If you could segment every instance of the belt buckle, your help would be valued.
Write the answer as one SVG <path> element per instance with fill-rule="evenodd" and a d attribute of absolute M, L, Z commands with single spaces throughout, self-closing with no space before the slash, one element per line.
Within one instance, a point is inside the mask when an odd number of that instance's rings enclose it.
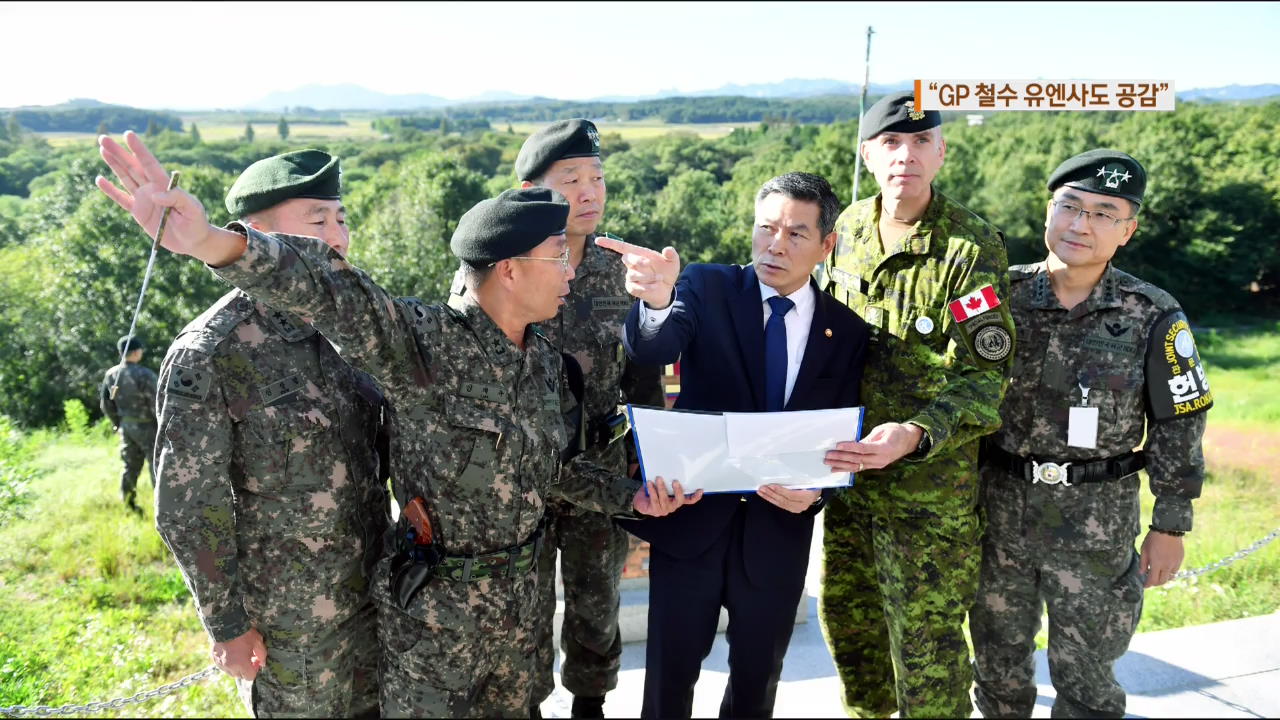
<path fill-rule="evenodd" d="M 1069 462 L 1061 464 L 1048 462 L 1042 464 L 1032 459 L 1033 473 L 1033 484 L 1038 482 L 1051 485 L 1060 484 L 1067 486 L 1073 485 L 1068 480 L 1067 468 L 1072 464 Z"/>

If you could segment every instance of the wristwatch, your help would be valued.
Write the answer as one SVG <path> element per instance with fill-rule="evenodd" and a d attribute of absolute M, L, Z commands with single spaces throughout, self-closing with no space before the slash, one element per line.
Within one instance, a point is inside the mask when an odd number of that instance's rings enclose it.
<path fill-rule="evenodd" d="M 922 432 L 920 440 L 913 454 L 916 456 L 922 457 L 928 453 L 932 446 L 931 438 L 927 429 L 920 425 L 915 423 L 906 423 L 920 428 Z"/>

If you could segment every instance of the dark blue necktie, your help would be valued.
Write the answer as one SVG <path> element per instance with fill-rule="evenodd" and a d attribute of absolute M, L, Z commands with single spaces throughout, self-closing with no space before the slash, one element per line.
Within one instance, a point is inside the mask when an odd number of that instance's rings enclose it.
<path fill-rule="evenodd" d="M 766 323 L 765 332 L 765 394 L 767 411 L 780 411 L 784 409 L 788 359 L 786 330 L 784 317 L 794 306 L 794 302 L 783 296 L 774 296 L 767 299 L 772 311 Z"/>

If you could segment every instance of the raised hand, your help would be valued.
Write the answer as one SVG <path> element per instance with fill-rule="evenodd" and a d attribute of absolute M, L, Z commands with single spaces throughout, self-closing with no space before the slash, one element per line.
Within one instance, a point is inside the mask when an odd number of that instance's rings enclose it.
<path fill-rule="evenodd" d="M 604 237 L 596 237 L 595 242 L 598 246 L 621 254 L 623 262 L 627 269 L 625 287 L 630 294 L 642 300 L 652 309 L 663 309 L 671 303 L 674 287 L 680 268 L 680 257 L 672 246 L 665 247 L 661 253 L 653 250 L 622 241 Z"/>
<path fill-rule="evenodd" d="M 151 238 L 157 232 L 163 208 L 171 208 L 160 245 L 175 253 L 194 256 L 213 265 L 223 265 L 240 256 L 244 246 L 243 238 L 237 234 L 210 226 L 204 207 L 194 196 L 182 189 L 167 190 L 169 175 L 139 137 L 131 131 L 125 133 L 126 148 L 105 135 L 99 137 L 100 155 L 115 174 L 120 186 L 99 175 L 94 182 L 98 188 L 132 216 Z"/>

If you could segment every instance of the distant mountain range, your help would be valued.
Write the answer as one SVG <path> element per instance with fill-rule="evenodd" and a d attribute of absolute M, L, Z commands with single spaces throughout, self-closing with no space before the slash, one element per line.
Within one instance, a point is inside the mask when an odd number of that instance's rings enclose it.
<path fill-rule="evenodd" d="M 245 105 L 245 109 L 276 111 L 286 107 L 305 107 L 320 110 L 399 110 L 430 109 L 467 104 L 529 101 L 543 98 L 502 91 L 491 91 L 465 98 L 448 98 L 425 94 L 389 94 L 373 91 L 354 84 L 337 85 L 309 85 L 292 90 L 275 92 Z M 670 88 L 651 95 L 613 95 L 590 98 L 587 102 L 632 102 L 672 97 L 742 96 L 756 98 L 799 98 L 826 95 L 853 95 L 860 92 L 860 85 L 832 79 L 797 79 L 771 83 L 727 84 L 713 89 L 685 92 Z M 1261 84 L 1244 86 L 1240 85 L 1186 90 L 1178 93 L 1178 99 L 1185 101 L 1209 101 L 1214 102 L 1251 101 L 1280 95 L 1280 84 Z M 913 86 L 909 80 L 896 83 L 882 84 L 873 83 L 868 87 L 871 96 L 909 89 Z"/>
<path fill-rule="evenodd" d="M 1178 100 L 1217 101 L 1234 101 L 1255 100 L 1280 95 L 1280 84 L 1267 84 L 1243 86 L 1234 84 L 1228 86 L 1213 88 L 1199 88 L 1177 93 Z"/>
<path fill-rule="evenodd" d="M 423 110 L 478 103 L 494 104 L 511 102 L 546 101 L 551 99 L 503 91 L 489 91 L 465 98 L 448 98 L 427 94 L 391 94 L 378 92 L 355 84 L 320 85 L 313 84 L 286 91 L 275 91 L 245 105 L 241 109 L 278 112 L 285 108 L 296 109 L 307 108 L 318 111 L 346 110 L 393 111 Z M 741 96 L 766 99 L 802 98 L 826 95 L 855 95 L 860 92 L 860 85 L 832 79 L 790 79 L 779 82 L 741 85 L 728 84 L 712 89 L 684 92 L 672 88 L 649 95 L 614 95 L 591 98 L 585 102 L 633 102 L 673 97 Z M 1233 85 L 1185 90 L 1177 93 L 1178 100 L 1206 102 L 1252 102 L 1280 96 L 1280 84 Z M 77 98 L 56 106 L 13 108 L 37 110 L 65 110 L 104 106 L 105 104 L 91 99 Z M 882 84 L 873 83 L 868 87 L 872 96 L 912 88 L 910 80 L 896 83 Z"/>
<path fill-rule="evenodd" d="M 286 107 L 305 107 L 317 110 L 396 110 L 429 109 L 462 104 L 531 101 L 535 96 L 499 91 L 490 91 L 474 96 L 452 99 L 426 94 L 389 94 L 373 91 L 354 84 L 308 85 L 293 90 L 273 92 L 245 105 L 243 109 L 274 111 Z M 859 93 L 861 86 L 831 79 L 790 79 L 779 82 L 743 85 L 731 84 L 712 89 L 688 92 L 671 89 L 648 95 L 614 95 L 589 98 L 586 102 L 631 102 L 672 97 L 744 96 L 758 98 L 795 98 L 837 94 L 842 95 Z M 878 94 L 911 88 L 911 83 L 906 81 L 896 84 L 870 84 L 870 93 Z"/>

